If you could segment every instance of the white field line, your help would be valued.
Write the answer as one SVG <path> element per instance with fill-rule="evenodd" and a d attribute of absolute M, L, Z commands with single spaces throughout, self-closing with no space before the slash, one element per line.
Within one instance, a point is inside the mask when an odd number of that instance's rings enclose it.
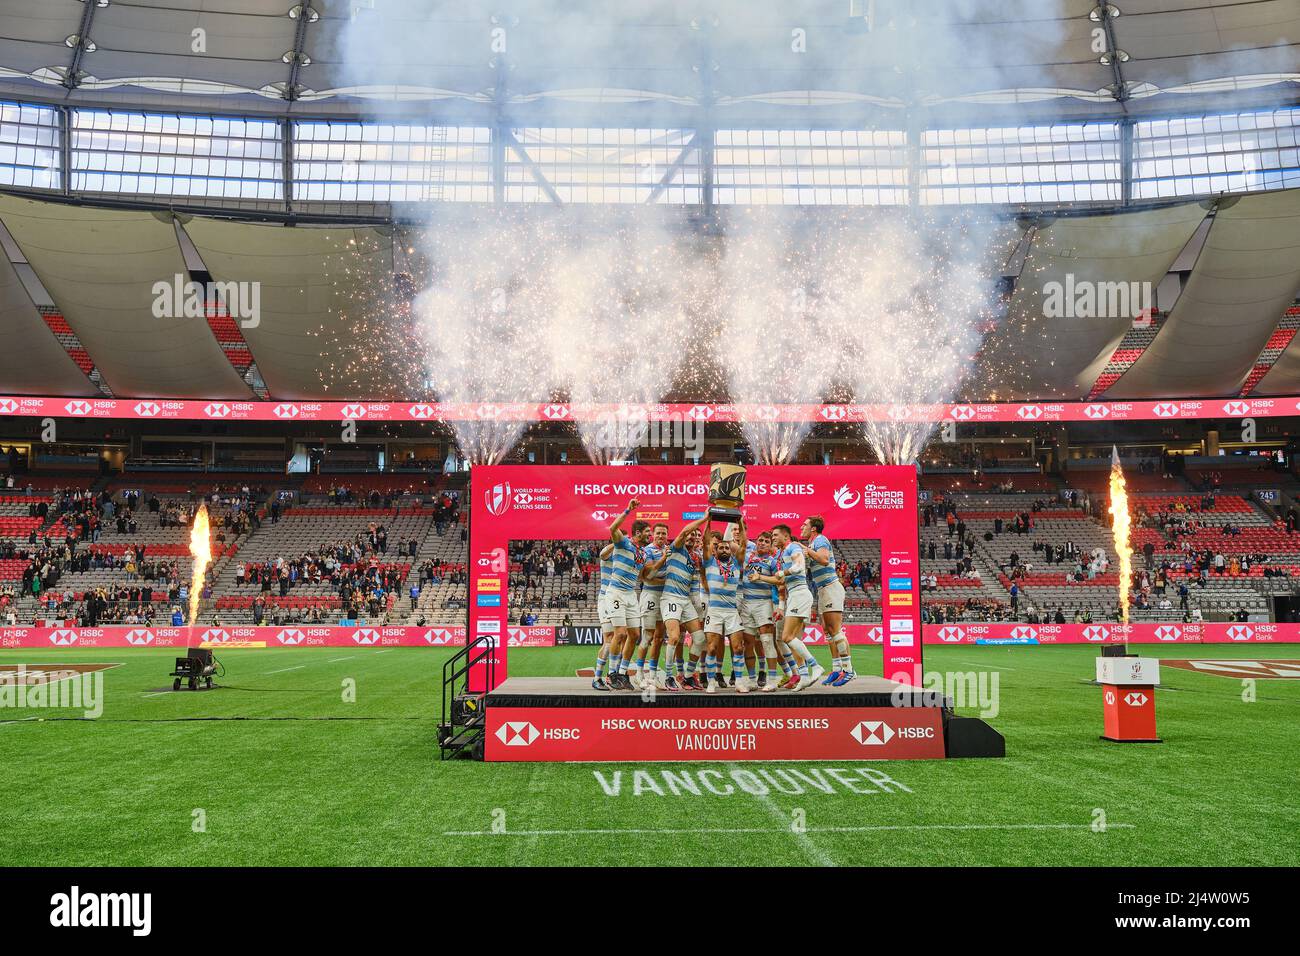
<path fill-rule="evenodd" d="M 560 829 L 493 832 L 484 830 L 472 831 L 444 831 L 443 836 L 506 836 L 527 837 L 550 836 L 614 835 L 737 834 L 762 834 L 775 835 L 793 832 L 788 828 L 773 829 L 761 828 L 692 828 Z M 1092 824 L 1056 823 L 1014 823 L 1010 824 L 914 824 L 828 827 L 808 827 L 806 833 L 856 833 L 906 831 L 987 831 L 1054 830 L 1059 831 L 1092 830 Z M 1136 825 L 1124 823 L 1107 823 L 1105 829 L 1134 829 Z"/>
<path fill-rule="evenodd" d="M 800 848 L 807 857 L 819 866 L 828 867 L 836 865 L 833 859 L 814 843 L 808 836 L 805 828 L 797 830 L 790 826 L 791 819 L 788 814 L 779 807 L 769 793 L 765 793 L 757 800 L 779 826 L 784 825 L 785 832 L 792 834 Z M 740 768 L 733 763 L 728 767 L 733 773 Z"/>
<path fill-rule="evenodd" d="M 307 665 L 297 665 L 295 666 L 265 672 L 266 675 L 282 673 L 300 669 L 304 669 Z"/>

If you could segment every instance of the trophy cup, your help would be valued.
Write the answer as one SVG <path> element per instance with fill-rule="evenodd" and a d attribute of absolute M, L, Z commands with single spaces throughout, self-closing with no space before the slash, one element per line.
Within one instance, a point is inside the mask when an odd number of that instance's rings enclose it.
<path fill-rule="evenodd" d="M 737 523 L 741 517 L 741 508 L 744 499 L 746 470 L 743 466 L 721 462 L 712 464 L 710 468 L 709 509 L 710 520 L 732 523 Z"/>

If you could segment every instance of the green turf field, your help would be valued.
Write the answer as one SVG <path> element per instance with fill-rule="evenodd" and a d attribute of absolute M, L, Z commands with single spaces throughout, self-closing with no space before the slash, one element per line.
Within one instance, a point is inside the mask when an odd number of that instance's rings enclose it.
<path fill-rule="evenodd" d="M 1260 680 L 1249 703 L 1240 680 L 1166 668 L 1157 704 L 1162 746 L 1101 743 L 1101 691 L 1090 684 L 1096 647 L 927 647 L 927 671 L 998 671 L 1001 712 L 989 721 L 1007 737 L 1007 759 L 846 764 L 838 782 L 816 764 L 535 765 L 438 762 L 436 743 L 441 664 L 451 652 L 428 649 L 226 650 L 224 688 L 208 693 L 170 693 L 171 650 L 0 651 L 0 664 L 108 661 L 103 716 L 90 722 L 62 710 L 0 709 L 0 848 L 9 865 L 262 864 L 1079 864 L 1259 865 L 1300 863 L 1300 820 L 1295 797 L 1300 755 L 1300 680 Z M 710 766 L 731 772 L 793 769 L 806 774 L 771 778 L 800 793 L 672 794 L 663 770 L 695 772 Z M 591 661 L 592 648 L 511 650 L 512 674 L 567 674 Z M 1300 658 L 1300 646 L 1138 648 L 1167 658 Z M 879 651 L 858 650 L 859 669 L 879 673 Z M 867 784 L 859 767 L 885 773 L 895 784 Z M 347 680 L 355 682 L 355 702 L 343 701 Z M 1109 827 L 1102 833 L 1092 826 L 1099 810 Z"/>

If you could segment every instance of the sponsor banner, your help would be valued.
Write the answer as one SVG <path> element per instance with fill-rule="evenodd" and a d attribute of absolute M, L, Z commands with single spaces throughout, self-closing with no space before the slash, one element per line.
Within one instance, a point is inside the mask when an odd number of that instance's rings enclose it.
<path fill-rule="evenodd" d="M 183 648 L 203 644 L 261 643 L 266 647 L 401 647 L 464 646 L 465 626 L 433 627 L 393 626 L 357 627 L 287 625 L 248 627 L 150 627 L 48 628 L 26 627 L 0 628 L 0 648 L 118 648 L 141 647 Z M 529 640 L 543 640 L 537 634 Z"/>
<path fill-rule="evenodd" d="M 634 498 L 638 504 L 624 527 L 629 533 L 633 520 L 666 521 L 675 535 L 687 521 L 674 516 L 700 512 L 707 503 L 710 470 L 705 466 L 632 465 L 615 467 L 499 465 L 475 467 L 470 526 L 470 554 L 490 563 L 492 554 L 507 554 L 511 540 L 566 540 L 605 537 L 612 522 Z M 891 638 L 884 646 L 885 671 L 891 674 L 920 674 L 919 563 L 916 512 L 917 474 L 911 466 L 754 466 L 747 469 L 743 513 L 751 532 L 785 523 L 797 531 L 805 516 L 822 515 L 829 538 L 880 540 L 882 566 L 894 582 L 894 599 L 883 608 L 884 628 Z M 509 616 L 508 591 L 480 587 L 481 574 L 470 579 L 469 604 L 471 629 L 480 634 L 482 621 L 496 621 L 503 627 Z M 556 643 L 601 643 L 598 635 L 576 629 L 556 636 Z M 508 644 L 501 644 L 493 654 L 495 677 L 503 681 L 507 674 Z M 486 676 L 486 667 L 471 670 L 469 686 L 478 690 Z M 816 630 L 809 635 L 815 643 L 825 640 Z"/>
<path fill-rule="evenodd" d="M 695 761 L 937 759 L 945 756 L 940 708 L 926 707 L 828 707 L 700 708 L 656 707 L 638 711 L 622 708 L 542 707 L 489 707 L 487 711 L 486 759 L 490 761 Z"/>
<path fill-rule="evenodd" d="M 507 642 L 510 647 L 550 647 L 555 646 L 555 628 L 550 626 L 509 626 L 507 630 Z"/>
<path fill-rule="evenodd" d="M 925 644 L 1083 644 L 1111 644 L 1124 642 L 1149 644 L 1208 643 L 1300 643 L 1300 624 L 1208 622 L 1198 623 L 1174 623 L 1146 622 L 1124 625 L 1112 623 L 1034 625 L 1010 622 L 997 623 L 960 623 L 925 626 L 923 631 Z"/>
<path fill-rule="evenodd" d="M 600 626 L 562 626 L 554 627 L 554 646 L 565 646 L 586 645 L 599 647 L 603 642 L 602 632 Z"/>
<path fill-rule="evenodd" d="M 341 401 L 307 402 L 129 399 L 0 396 L 0 415 L 69 418 L 311 422 L 390 421 L 685 421 L 731 423 L 749 421 L 855 422 L 871 421 L 984 423 L 1187 420 L 1226 418 L 1295 416 L 1300 408 L 1300 396 L 1235 399 L 1190 399 L 1120 402 L 922 404 L 918 405 L 822 404 L 753 405 L 749 404 L 431 403 Z"/>

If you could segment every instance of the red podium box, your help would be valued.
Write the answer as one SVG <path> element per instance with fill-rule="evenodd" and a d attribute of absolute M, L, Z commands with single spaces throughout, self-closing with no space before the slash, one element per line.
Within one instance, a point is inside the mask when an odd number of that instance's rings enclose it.
<path fill-rule="evenodd" d="M 1101 685 L 1103 693 L 1103 734 L 1100 739 L 1116 742 L 1162 742 L 1157 734 L 1154 690 L 1159 681 L 1159 663 L 1156 659 L 1132 657 L 1109 657 L 1097 659 L 1097 680 Z"/>

